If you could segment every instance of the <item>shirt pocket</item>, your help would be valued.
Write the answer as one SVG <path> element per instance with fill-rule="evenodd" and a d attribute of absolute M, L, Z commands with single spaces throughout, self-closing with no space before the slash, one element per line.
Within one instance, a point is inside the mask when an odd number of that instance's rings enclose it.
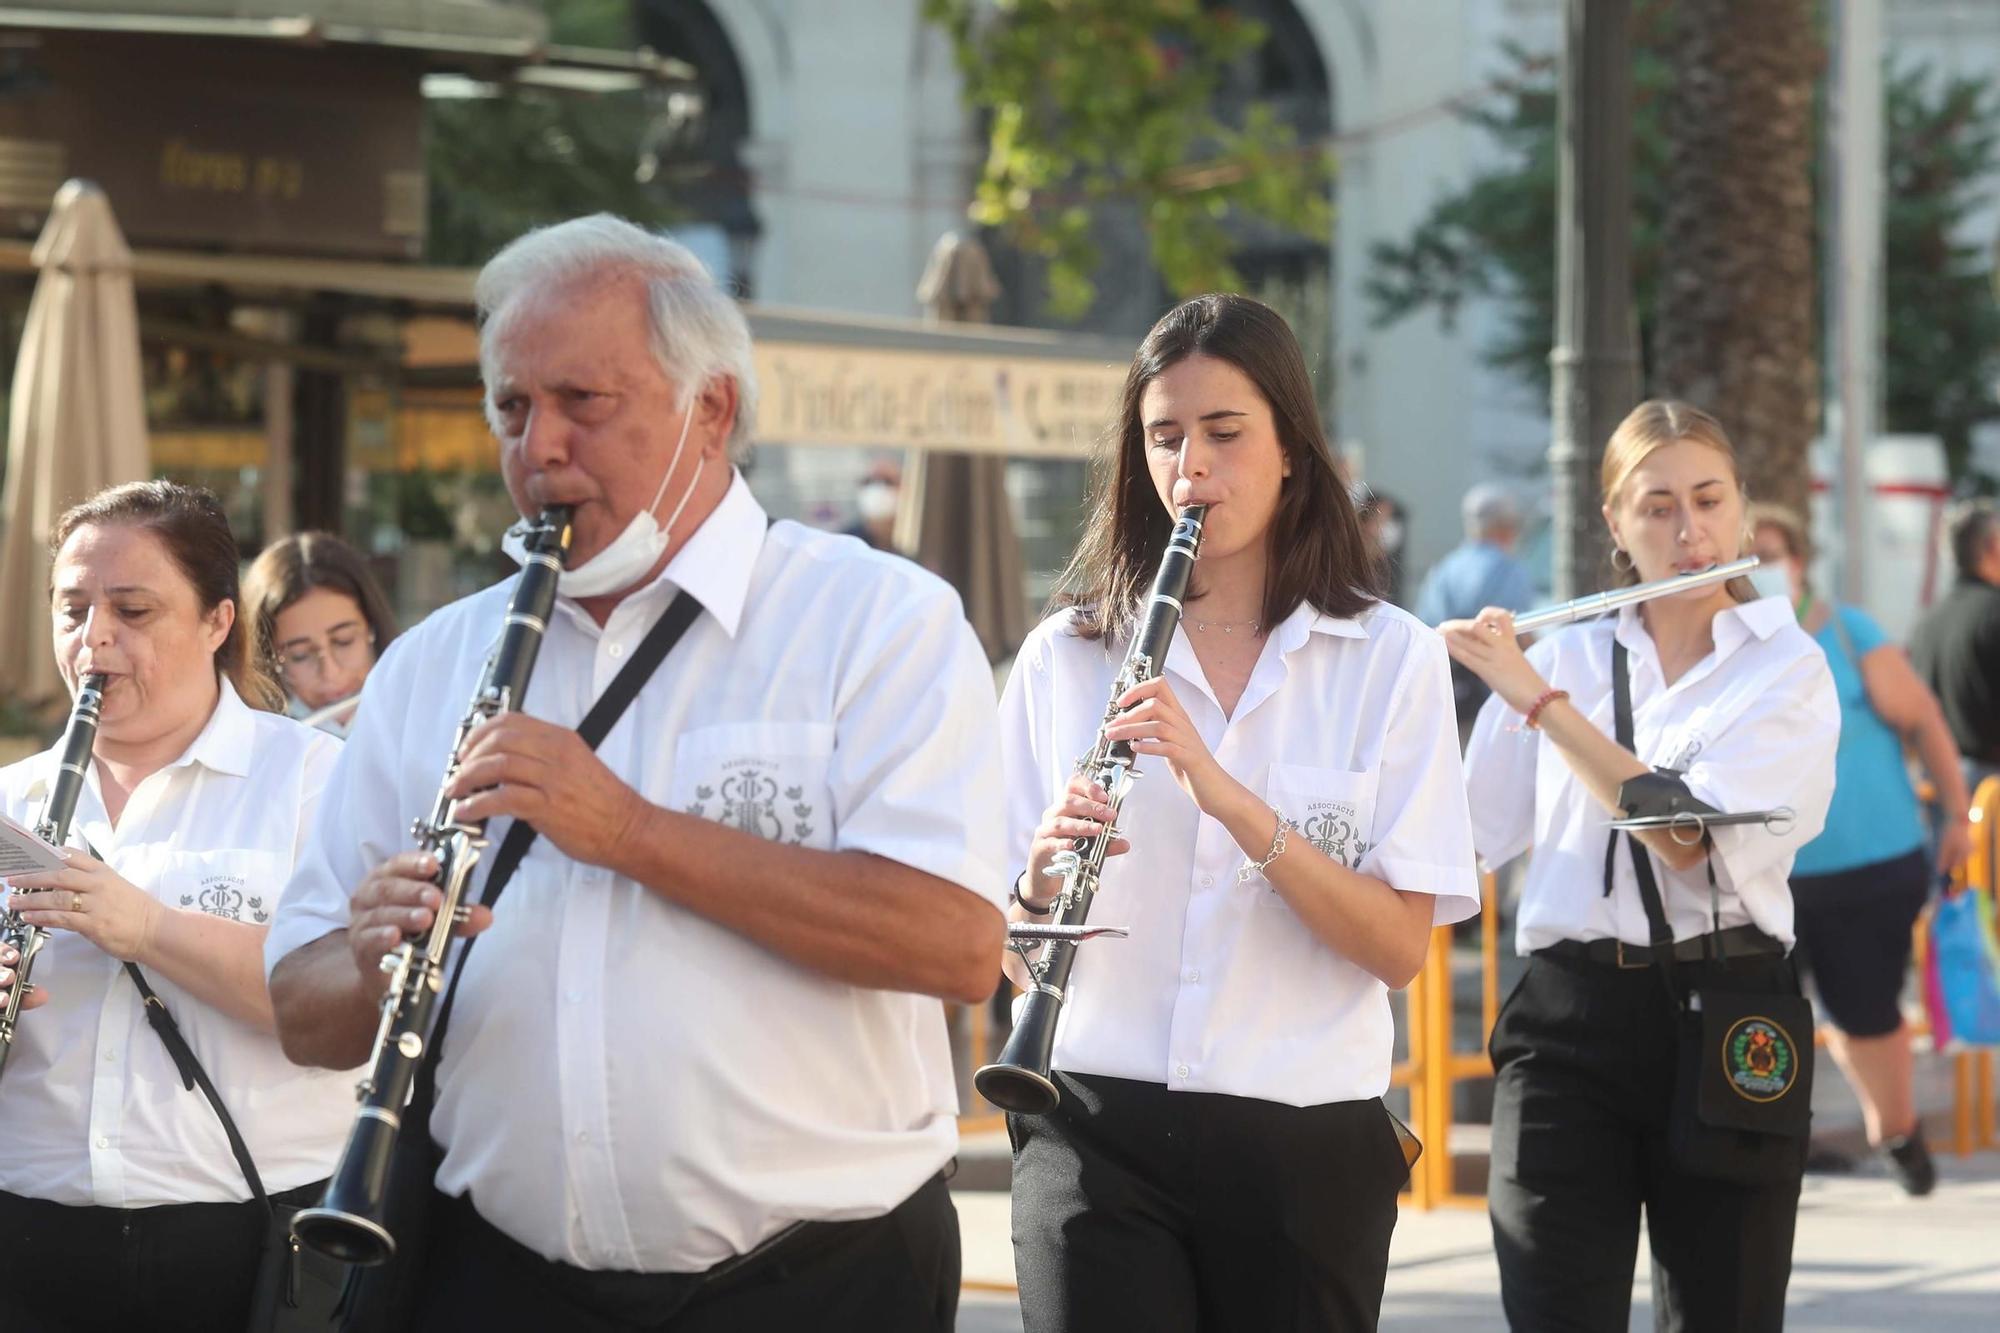
<path fill-rule="evenodd" d="M 1311 766 L 1273 763 L 1270 767 L 1266 796 L 1273 806 L 1300 826 L 1294 836 L 1302 835 L 1325 855 L 1351 869 L 1359 869 L 1375 845 L 1374 820 L 1379 770 L 1353 771 Z"/>
<path fill-rule="evenodd" d="M 269 920 L 286 883 L 286 868 L 276 853 L 252 849 L 224 849 L 199 852 L 171 852 L 161 870 L 155 896 L 171 906 L 254 925 L 265 925 Z"/>
<path fill-rule="evenodd" d="M 669 807 L 772 841 L 824 850 L 834 846 L 834 811 L 830 781 L 835 728 L 826 723 L 743 722 L 709 725 L 684 732 L 677 738 Z"/>

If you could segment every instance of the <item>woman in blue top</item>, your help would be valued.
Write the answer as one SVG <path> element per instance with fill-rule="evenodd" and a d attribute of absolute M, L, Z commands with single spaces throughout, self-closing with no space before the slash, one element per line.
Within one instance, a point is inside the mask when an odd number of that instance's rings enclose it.
<path fill-rule="evenodd" d="M 1932 880 L 1924 822 L 1904 758 L 1905 745 L 1916 751 L 1950 817 L 1943 822 L 1935 865 L 1942 874 L 1963 860 L 1970 848 L 1969 798 L 1941 709 L 1904 654 L 1864 611 L 1819 599 L 1807 583 L 1804 527 L 1791 511 L 1761 506 L 1753 510 L 1755 549 L 1769 569 L 1783 572 L 1801 625 L 1825 651 L 1842 708 L 1835 788 L 1824 831 L 1798 852 L 1792 875 L 1800 958 L 1810 970 L 1824 1011 L 1833 1025 L 1828 1046 L 1862 1105 L 1869 1143 L 1883 1154 L 1902 1187 L 1914 1196 L 1928 1193 L 1936 1180 L 1913 1099 L 1911 1045 L 1899 1005 L 1910 956 L 1911 932 Z"/>

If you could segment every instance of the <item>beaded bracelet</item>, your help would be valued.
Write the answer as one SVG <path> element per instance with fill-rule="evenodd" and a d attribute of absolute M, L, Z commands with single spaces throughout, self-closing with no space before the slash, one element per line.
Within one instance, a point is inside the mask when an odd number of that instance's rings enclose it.
<path fill-rule="evenodd" d="M 1539 730 L 1539 716 L 1548 705 L 1558 700 L 1569 698 L 1569 692 L 1559 688 L 1550 688 L 1542 693 L 1526 712 L 1523 725 L 1527 730 Z"/>

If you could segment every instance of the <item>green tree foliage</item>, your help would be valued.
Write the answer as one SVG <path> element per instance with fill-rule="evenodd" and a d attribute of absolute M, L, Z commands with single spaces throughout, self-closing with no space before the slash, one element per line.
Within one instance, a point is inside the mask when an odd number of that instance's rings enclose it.
<path fill-rule="evenodd" d="M 1971 424 L 2000 411 L 1992 390 L 2000 369 L 2000 312 L 1988 255 L 1960 240 L 1966 217 L 1981 207 L 2000 167 L 2000 96 L 1979 79 L 1937 79 L 1927 69 L 1891 71 L 1885 89 L 1887 156 L 1885 425 L 1888 430 L 1938 433 L 1956 470 L 1962 468 Z M 1505 163 L 1437 203 L 1403 242 L 1377 244 L 1367 284 L 1377 325 L 1386 325 L 1428 308 L 1450 323 L 1467 298 L 1498 297 L 1505 311 L 1502 331 L 1484 351 L 1489 362 L 1545 390 L 1554 323 L 1557 168 L 1555 60 L 1511 47 L 1508 73 L 1484 100 L 1461 113 L 1495 137 Z M 1658 0 L 1638 6 L 1634 35 L 1634 286 L 1643 353 L 1652 348 L 1667 153 L 1661 105 L 1672 71 L 1665 59 L 1665 5 Z"/>
<path fill-rule="evenodd" d="M 1265 29 L 1224 5 L 1178 0 L 924 0 L 924 15 L 951 37 L 969 104 L 987 117 L 989 150 L 969 212 L 974 221 L 1001 229 L 1014 244 L 1048 262 L 1050 311 L 1071 318 L 1087 310 L 1095 299 L 1093 223 L 1101 206 L 1122 200 L 1135 206 L 1157 266 L 1171 289 L 1183 295 L 1241 285 L 1229 259 L 1235 247 L 1231 220 L 1251 220 L 1313 238 L 1331 237 L 1330 155 L 1321 147 L 1304 144 L 1266 108 L 1251 104 L 1236 125 L 1215 114 L 1216 94 L 1231 63 L 1250 56 L 1266 38 Z"/>
<path fill-rule="evenodd" d="M 638 177 L 642 146 L 656 113 L 644 91 L 592 96 L 528 88 L 506 88 L 491 97 L 431 100 L 427 105 L 427 163 L 429 187 L 428 260 L 443 265 L 477 265 L 528 228 L 599 210 L 614 212 L 643 225 L 660 227 L 675 219 L 664 193 Z M 630 51 L 633 44 L 630 0 L 546 0 L 553 43 Z"/>

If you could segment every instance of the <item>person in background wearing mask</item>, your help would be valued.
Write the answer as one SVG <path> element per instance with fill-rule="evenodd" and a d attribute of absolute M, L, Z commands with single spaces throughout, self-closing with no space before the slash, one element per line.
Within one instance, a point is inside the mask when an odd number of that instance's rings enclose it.
<path fill-rule="evenodd" d="M 278 674 L 288 695 L 287 714 L 343 738 L 349 731 L 364 679 L 398 631 L 386 599 L 358 551 L 330 532 L 309 532 L 285 537 L 264 549 L 243 580 L 244 604 L 258 658 Z"/>
<path fill-rule="evenodd" d="M 470 734 L 446 794 L 460 819 L 527 822 L 539 836 L 493 908 L 475 905 L 460 929 L 463 993 L 445 1033 L 429 1127 L 442 1152 L 410 1327 L 701 1332 L 747 1329 L 949 1333 L 959 1297 L 958 1226 L 943 1175 L 957 1148 L 955 1082 L 938 998 L 977 1004 L 989 996 L 1004 944 L 999 738 L 989 666 L 948 585 L 916 565 L 789 521 L 770 523 L 735 464 L 748 450 L 757 395 L 744 314 L 683 245 L 606 214 L 529 232 L 487 263 L 476 283 L 483 374 L 503 479 L 520 514 L 571 505 L 574 539 L 525 698 Z M 370 1054 L 385 986 L 378 959 L 408 934 L 428 930 L 439 902 L 435 858 L 408 848 L 410 818 L 432 807 L 446 754 L 514 591 L 510 580 L 440 609 L 400 638 L 381 662 L 265 951 L 285 1051 L 302 1064 L 350 1068 Z M 689 630 L 594 751 L 573 729 L 675 604 L 699 607 Z"/>
<path fill-rule="evenodd" d="M 896 550 L 893 537 L 899 503 L 901 468 L 894 460 L 882 459 L 870 465 L 856 494 L 856 522 L 843 530 L 844 534 L 859 538 L 875 550 L 892 552 Z"/>
<path fill-rule="evenodd" d="M 1420 587 L 1413 611 L 1432 628 L 1448 620 L 1473 620 L 1488 605 L 1515 612 L 1524 609 L 1533 599 L 1533 583 L 1524 565 L 1512 555 L 1521 525 L 1519 509 L 1510 493 L 1502 486 L 1483 482 L 1467 490 L 1461 505 L 1466 540 L 1431 568 Z M 1462 746 L 1490 690 L 1473 672 L 1456 662 L 1451 663 L 1454 701 Z"/>
<path fill-rule="evenodd" d="M 1372 552 L 1377 584 L 1386 602 L 1399 606 L 1404 604 L 1404 563 L 1402 554 L 1406 538 L 1404 512 L 1399 501 L 1364 482 L 1356 484 L 1350 491 L 1366 539 Z"/>
<path fill-rule="evenodd" d="M 1862 1105 L 1868 1140 L 1909 1195 L 1929 1194 L 1937 1179 L 1914 1102 L 1912 1048 L 1899 1003 L 1911 955 L 1912 927 L 1927 897 L 1933 873 L 1948 874 L 1970 851 L 1969 798 L 1942 710 L 1903 654 L 1863 610 L 1817 597 L 1807 580 L 1808 549 L 1803 521 L 1792 510 L 1760 505 L 1751 509 L 1755 551 L 1765 563 L 1750 576 L 1760 593 L 1785 597 L 1824 653 L 1832 672 L 1841 712 L 1833 797 L 1824 831 L 1798 851 L 1791 875 L 1800 966 L 1812 976 L 1822 1009 L 1832 1022 L 1828 1047 Z M 1924 823 L 1904 759 L 1905 745 L 1914 750 L 1930 775 L 1945 813 L 1935 863 L 1924 852 Z"/>

